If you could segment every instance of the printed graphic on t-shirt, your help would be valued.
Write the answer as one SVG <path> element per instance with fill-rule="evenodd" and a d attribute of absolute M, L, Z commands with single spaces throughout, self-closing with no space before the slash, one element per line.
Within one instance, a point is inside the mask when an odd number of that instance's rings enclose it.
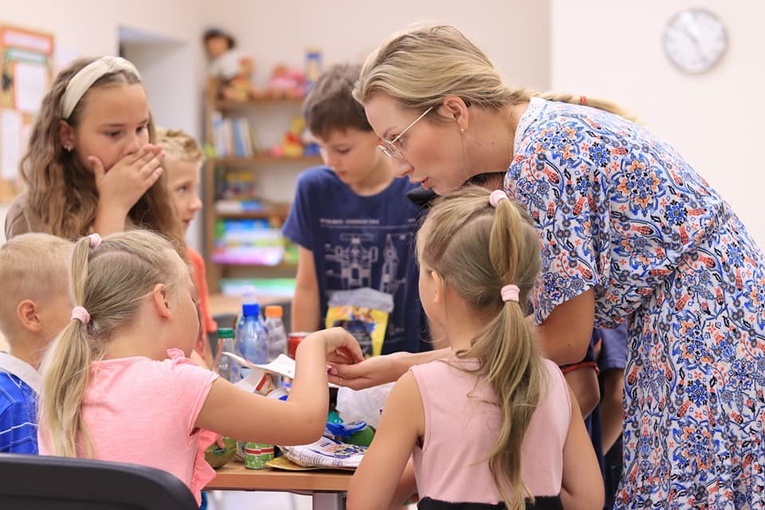
<path fill-rule="evenodd" d="M 322 219 L 321 223 L 325 234 L 324 239 L 329 240 L 324 245 L 325 273 L 329 288 L 348 290 L 366 287 L 372 288 L 393 296 L 395 303 L 397 293 L 406 293 L 408 266 L 401 261 L 407 261 L 412 255 L 412 227 L 408 225 L 380 225 L 377 219 L 350 220 Z M 394 308 L 388 327 L 388 335 L 397 335 L 404 331 L 403 314 Z M 363 232 L 358 230 L 359 222 L 363 222 Z"/>

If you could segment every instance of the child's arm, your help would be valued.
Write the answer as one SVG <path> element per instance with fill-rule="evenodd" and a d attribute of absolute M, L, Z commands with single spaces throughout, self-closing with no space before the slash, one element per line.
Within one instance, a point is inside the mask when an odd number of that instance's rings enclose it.
<path fill-rule="evenodd" d="M 302 331 L 312 332 L 320 328 L 320 300 L 318 283 L 313 256 L 313 252 L 301 246 L 298 246 L 299 257 L 296 278 L 296 287 L 292 302 L 291 319 L 291 330 L 295 332 Z"/>
<path fill-rule="evenodd" d="M 419 438 L 424 435 L 425 421 L 421 397 L 413 374 L 409 372 L 402 376 L 394 386 L 386 401 L 376 434 L 361 463 L 351 481 L 348 494 L 347 505 L 348 510 L 369 509 L 388 509 L 397 490 L 406 465 Z M 400 504 L 404 501 L 396 501 L 395 504 Z"/>
<path fill-rule="evenodd" d="M 561 494 L 563 506 L 566 510 L 588 510 L 604 507 L 604 489 L 602 476 L 592 443 L 584 424 L 579 407 L 574 394 L 569 387 L 569 395 L 571 403 L 571 420 L 563 454 L 563 476 Z"/>
<path fill-rule="evenodd" d="M 304 338 L 299 345 L 296 357 L 296 372 L 288 400 L 284 402 L 241 390 L 223 379 L 216 379 L 196 420 L 196 426 L 239 440 L 285 445 L 309 444 L 321 436 L 325 428 L 328 409 L 328 384 L 326 362 L 328 354 L 357 361 L 363 358 L 358 342 L 347 332 L 341 328 L 332 328 L 314 333 Z"/>

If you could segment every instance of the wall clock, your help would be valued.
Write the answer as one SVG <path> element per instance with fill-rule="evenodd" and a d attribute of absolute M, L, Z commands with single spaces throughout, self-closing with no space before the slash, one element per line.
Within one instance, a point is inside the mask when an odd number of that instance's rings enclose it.
<path fill-rule="evenodd" d="M 671 18 L 664 31 L 663 43 L 664 51 L 671 62 L 681 71 L 691 74 L 700 74 L 706 72 L 717 64 L 727 51 L 728 40 L 725 26 L 719 17 L 712 12 L 701 8 L 691 8 L 681 11 Z"/>

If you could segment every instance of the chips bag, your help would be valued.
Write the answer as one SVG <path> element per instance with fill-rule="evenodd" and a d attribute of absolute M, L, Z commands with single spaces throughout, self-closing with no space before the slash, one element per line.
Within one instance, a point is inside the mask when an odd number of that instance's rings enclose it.
<path fill-rule="evenodd" d="M 358 289 L 338 291 L 333 292 L 329 300 L 325 324 L 327 328 L 339 326 L 347 330 L 356 338 L 366 358 L 381 354 L 390 313 L 393 309 L 393 296 L 370 288 L 360 288 Z"/>

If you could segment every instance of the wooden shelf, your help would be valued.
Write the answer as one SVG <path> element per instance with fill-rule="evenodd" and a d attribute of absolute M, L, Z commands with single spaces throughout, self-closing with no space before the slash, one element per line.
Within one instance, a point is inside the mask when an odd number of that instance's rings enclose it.
<path fill-rule="evenodd" d="M 307 165 L 317 165 L 323 162 L 321 156 L 282 157 L 275 157 L 265 153 L 261 153 L 251 157 L 232 157 L 214 158 L 210 160 L 212 163 L 235 167 L 240 167 L 267 164 L 282 164 L 299 163 Z"/>
<path fill-rule="evenodd" d="M 252 98 L 246 101 L 216 100 L 214 103 L 214 108 L 218 110 L 225 111 L 247 109 L 271 105 L 302 105 L 305 98 L 303 97 L 276 97 L 264 96 Z"/>

